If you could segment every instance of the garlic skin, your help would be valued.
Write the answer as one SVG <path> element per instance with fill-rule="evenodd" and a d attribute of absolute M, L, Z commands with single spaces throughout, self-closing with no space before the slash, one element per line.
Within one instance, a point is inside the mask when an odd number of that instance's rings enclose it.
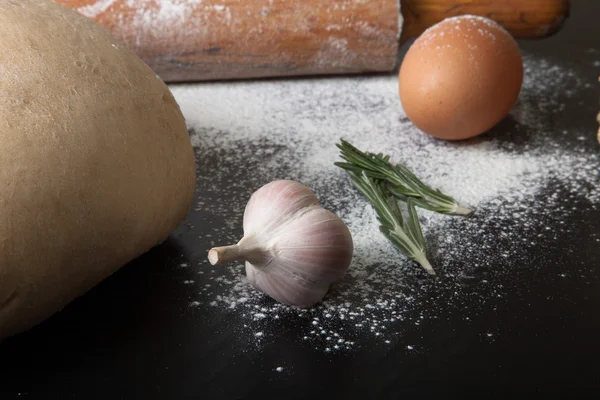
<path fill-rule="evenodd" d="M 304 308 L 310 307 L 322 300 L 332 283 L 339 281 L 345 274 L 351 263 L 353 252 L 353 243 L 351 234 L 345 223 L 336 215 L 322 207 L 314 193 L 301 183 L 291 180 L 277 180 L 263 186 L 253 193 L 246 206 L 243 219 L 244 236 L 236 245 L 213 248 L 209 251 L 208 258 L 212 265 L 238 260 L 245 260 L 246 275 L 252 285 L 281 303 Z"/>

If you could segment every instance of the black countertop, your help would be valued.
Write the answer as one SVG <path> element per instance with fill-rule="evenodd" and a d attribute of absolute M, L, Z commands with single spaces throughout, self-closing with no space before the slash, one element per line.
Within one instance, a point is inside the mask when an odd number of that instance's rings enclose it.
<path fill-rule="evenodd" d="M 427 319 L 402 330 L 403 339 L 386 346 L 366 340 L 349 352 L 326 352 L 298 339 L 294 326 L 297 317 L 290 313 L 270 328 L 270 339 L 260 345 L 234 328 L 240 324 L 235 315 L 205 304 L 190 308 L 204 282 L 197 274 L 197 264 L 205 259 L 210 243 L 198 239 L 198 230 L 214 230 L 210 214 L 194 210 L 170 239 L 120 270 L 46 322 L 0 344 L 0 398 L 53 399 L 101 399 L 298 398 L 372 398 L 429 397 L 457 398 L 467 394 L 500 398 L 517 393 L 560 393 L 571 397 L 600 388 L 600 369 L 598 365 L 600 318 L 600 207 L 558 190 L 572 213 L 559 227 L 553 219 L 539 221 L 556 232 L 554 237 L 528 247 L 525 259 L 543 261 L 543 267 L 533 271 L 526 268 L 503 273 L 504 291 L 501 297 L 492 296 L 478 307 L 478 312 L 465 317 L 461 310 L 469 305 L 468 294 L 456 305 L 443 289 L 430 289 L 424 302 L 448 317 Z M 549 39 L 519 42 L 526 52 L 567 63 L 577 74 L 595 84 L 600 69 L 600 27 L 600 1 L 573 1 L 572 14 L 561 32 Z M 595 89 L 573 94 L 567 112 L 543 117 L 585 133 L 584 152 L 597 153 L 595 113 L 600 107 Z M 204 157 L 203 167 L 220 162 L 216 157 Z M 560 137 L 567 147 L 572 139 L 581 148 L 581 139 Z M 420 343 L 418 352 L 407 348 L 406 343 Z M 199 193 L 203 192 L 206 181 L 199 181 Z M 480 336 L 486 331 L 493 332 L 487 339 Z M 181 284 L 187 279 L 196 281 L 191 285 Z M 537 235 L 534 228 L 526 234 Z"/>

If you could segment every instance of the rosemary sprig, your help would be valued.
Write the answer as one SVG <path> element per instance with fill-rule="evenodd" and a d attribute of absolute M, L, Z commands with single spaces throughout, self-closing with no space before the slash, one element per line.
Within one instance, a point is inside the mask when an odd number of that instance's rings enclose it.
<path fill-rule="evenodd" d="M 364 171 L 369 177 L 387 182 L 386 190 L 401 200 L 406 201 L 411 197 L 416 206 L 433 211 L 446 214 L 468 215 L 473 211 L 461 205 L 456 200 L 436 189 L 433 189 L 426 185 L 414 174 L 404 166 L 400 164 L 394 165 L 389 161 L 389 157 L 382 154 L 365 153 L 355 147 L 348 142 L 342 139 L 340 144 L 335 144 L 341 151 L 341 157 L 347 162 L 334 162 L 335 165 L 348 171 L 358 173 Z"/>
<path fill-rule="evenodd" d="M 382 186 L 384 181 L 371 177 L 364 171 L 359 172 L 355 171 L 349 171 L 350 179 L 354 187 L 360 191 L 374 206 L 380 226 L 380 231 L 397 247 L 407 256 L 417 262 L 431 275 L 435 275 L 435 271 L 426 257 L 426 245 L 420 225 L 414 204 L 414 199 L 408 197 L 407 202 L 408 210 L 406 219 L 402 214 L 397 201 L 392 195 L 386 194 Z"/>

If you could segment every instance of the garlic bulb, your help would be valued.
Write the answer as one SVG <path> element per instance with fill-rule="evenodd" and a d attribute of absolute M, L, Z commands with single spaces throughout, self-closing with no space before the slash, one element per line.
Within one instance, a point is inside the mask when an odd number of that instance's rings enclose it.
<path fill-rule="evenodd" d="M 263 186 L 253 193 L 246 206 L 243 218 L 244 236 L 236 245 L 212 248 L 207 256 L 212 265 L 244 259 L 247 278 L 252 285 L 281 303 L 302 307 L 310 307 L 323 299 L 331 284 L 341 279 L 346 272 L 351 262 L 353 251 L 353 242 L 349 229 L 339 217 L 322 207 L 314 193 L 301 183 L 291 180 L 277 180 Z"/>

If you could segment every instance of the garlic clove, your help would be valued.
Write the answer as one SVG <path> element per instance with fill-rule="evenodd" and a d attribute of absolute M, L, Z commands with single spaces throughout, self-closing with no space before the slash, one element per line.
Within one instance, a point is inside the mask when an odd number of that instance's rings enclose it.
<path fill-rule="evenodd" d="M 246 262 L 246 272 L 247 278 L 250 284 L 257 289 L 265 293 L 277 301 L 283 304 L 304 308 L 311 307 L 323 299 L 329 288 L 329 283 L 320 283 L 307 281 L 297 276 L 294 276 L 284 269 L 280 263 L 275 262 L 267 272 L 254 267 L 251 263 Z"/>
<path fill-rule="evenodd" d="M 275 225 L 277 225 L 284 219 L 302 209 L 311 205 L 319 205 L 319 201 L 313 192 L 301 183 L 291 180 L 276 180 L 263 186 L 252 194 L 246 206 L 243 219 L 244 233 L 254 232 L 260 235 L 261 232 L 267 232 Z"/>
<path fill-rule="evenodd" d="M 353 244 L 350 232 L 341 219 L 331 212 L 321 207 L 314 206 L 296 218 L 290 219 L 274 233 L 276 240 L 270 250 L 274 258 L 285 261 L 288 269 L 308 280 L 317 281 L 335 282 L 343 277 L 352 258 L 353 250 Z"/>

